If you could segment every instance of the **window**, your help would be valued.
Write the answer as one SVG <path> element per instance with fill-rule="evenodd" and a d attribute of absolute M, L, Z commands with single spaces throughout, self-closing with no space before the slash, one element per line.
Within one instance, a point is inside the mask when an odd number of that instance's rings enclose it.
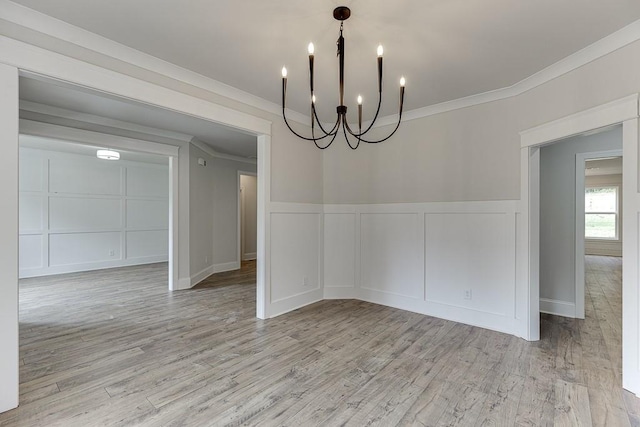
<path fill-rule="evenodd" d="M 615 186 L 610 186 L 606 187 L 593 187 L 585 189 L 585 238 L 590 239 L 595 239 L 618 240 L 618 194 L 619 188 Z"/>

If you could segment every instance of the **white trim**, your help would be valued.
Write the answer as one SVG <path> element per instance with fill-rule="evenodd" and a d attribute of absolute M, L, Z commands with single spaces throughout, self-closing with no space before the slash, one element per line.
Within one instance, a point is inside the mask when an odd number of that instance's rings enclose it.
<path fill-rule="evenodd" d="M 5 79 L 7 88 L 12 84 L 17 85 L 17 73 L 27 72 L 62 81 L 69 84 L 100 91 L 110 96 L 116 96 L 233 127 L 257 135 L 259 156 L 258 165 L 259 184 L 258 189 L 259 214 L 258 227 L 257 313 L 265 315 L 270 310 L 269 301 L 270 290 L 268 246 L 270 237 L 268 212 L 270 196 L 270 149 L 271 122 L 262 118 L 226 107 L 188 94 L 78 60 L 0 35 L 0 72 L 15 73 L 15 82 L 9 78 Z M 180 251 L 172 251 L 171 256 L 178 268 L 173 268 L 174 289 L 185 289 L 190 287 L 189 258 L 189 219 L 184 210 L 189 202 L 188 190 L 184 191 L 185 179 L 179 179 L 177 183 L 181 191 L 179 203 L 174 203 L 171 220 L 180 226 L 177 232 L 175 227 L 170 232 L 173 245 Z M 5 302 L 18 308 L 17 282 L 8 278 L 9 289 L 1 295 Z M 10 263 L 2 271 L 11 270 L 10 264 L 14 263 L 16 278 L 18 269 L 17 248 L 11 249 L 9 238 L 6 256 L 0 258 L 0 262 Z M 0 109 L 6 106 L 8 118 L 18 111 L 18 90 L 6 92 L 15 99 L 0 104 Z M 5 336 L 2 342 L 6 355 L 17 354 L 19 343 Z M 188 156 L 183 155 L 188 148 L 186 144 L 180 150 L 180 175 L 188 174 Z M 7 369 L 4 376 L 9 387 L 13 385 L 15 375 L 16 395 L 17 400 L 17 379 L 18 367 L 16 363 L 15 370 Z M 18 130 L 12 121 L 4 127 L 8 141 L 17 140 Z M 7 309 L 7 322 L 2 330 L 13 328 L 17 331 L 18 322 Z M 6 399 L 0 394 L 0 408 L 8 407 L 9 400 L 14 398 L 13 394 Z M 7 209 L 14 209 L 17 217 L 17 200 L 7 199 Z M 176 180 L 172 180 L 172 200 L 176 201 L 177 193 Z M 17 234 L 17 219 L 15 224 L 7 223 L 8 230 L 15 228 L 15 238 Z M 1 0 L 0 14 L 5 10 L 6 0 Z M 13 191 L 18 191 L 17 182 Z M 0 370 L 7 365 L 0 364 Z"/>
<path fill-rule="evenodd" d="M 640 397 L 640 304 L 640 273 L 639 269 L 640 257 L 639 239 L 640 229 L 640 206 L 638 182 L 640 177 L 638 164 L 639 144 L 639 120 L 637 118 L 623 122 L 623 205 L 622 209 L 623 213 L 623 257 L 622 280 L 623 293 L 622 304 L 623 315 L 622 324 L 622 377 L 623 387 Z"/>
<path fill-rule="evenodd" d="M 71 120 L 79 121 L 86 123 L 136 132 L 180 141 L 185 143 L 191 141 L 192 136 L 176 132 L 140 125 L 123 121 L 65 109 L 23 100 L 20 100 L 20 111 L 31 112 Z"/>
<path fill-rule="evenodd" d="M 20 269 L 20 278 L 27 278 L 81 272 L 116 268 L 150 264 L 168 262 L 167 256 L 146 256 L 137 258 L 130 258 L 122 260 L 94 262 L 80 264 L 76 264 L 69 266 L 65 265 L 42 268 Z"/>
<path fill-rule="evenodd" d="M 242 261 L 246 261 L 255 260 L 257 257 L 257 253 L 255 252 L 250 252 L 252 253 L 247 253 L 243 254 L 242 259 Z"/>
<path fill-rule="evenodd" d="M 0 18 L 37 31 L 50 37 L 68 42 L 78 46 L 165 76 L 210 92 L 277 115 L 281 114 L 282 110 L 281 106 L 231 86 L 127 46 L 21 5 L 5 0 L 0 0 Z M 287 116 L 296 121 L 306 124 L 308 116 L 292 111 L 287 111 Z"/>
<path fill-rule="evenodd" d="M 238 162 L 253 164 L 257 164 L 257 159 L 253 159 L 245 158 L 240 156 L 225 154 L 220 153 L 216 151 L 209 145 L 195 138 L 194 138 L 190 140 L 191 145 L 192 144 L 211 156 L 215 158 L 230 160 Z"/>
<path fill-rule="evenodd" d="M 617 100 L 577 113 L 520 132 L 521 140 L 521 148 L 537 146 L 549 143 L 572 136 L 619 123 L 637 117 L 639 95 L 636 93 Z"/>
<path fill-rule="evenodd" d="M 566 317 L 573 318 L 577 317 L 576 314 L 576 306 L 574 303 L 561 301 L 552 299 L 540 298 L 540 312 L 553 315 Z"/>
<path fill-rule="evenodd" d="M 212 271 L 212 274 L 217 273 L 231 271 L 240 269 L 240 262 L 238 261 L 234 261 L 232 262 L 231 262 L 215 264 L 211 267 Z"/>
<path fill-rule="evenodd" d="M 257 258 L 257 253 L 255 252 L 248 254 L 243 254 L 242 251 L 243 244 L 242 243 L 242 213 L 242 202 L 241 179 L 241 175 L 252 176 L 256 177 L 256 187 L 257 185 L 257 178 L 258 174 L 255 172 L 238 170 L 237 173 L 237 242 L 237 258 L 240 265 L 242 260 L 248 260 Z M 244 258 L 248 255 L 252 255 L 252 258 Z"/>
<path fill-rule="evenodd" d="M 191 288 L 192 287 L 191 282 L 191 278 L 187 277 L 188 278 L 180 278 L 178 282 L 178 285 L 173 289 L 174 291 L 181 290 L 186 290 Z"/>
<path fill-rule="evenodd" d="M 271 302 L 270 311 L 271 309 L 270 317 L 275 317 L 323 300 L 323 294 L 322 289 L 317 288 L 289 297 Z"/>
<path fill-rule="evenodd" d="M 270 265 L 271 259 L 270 252 L 266 249 L 270 247 L 271 231 L 271 216 L 270 212 L 271 208 L 271 137 L 269 133 L 268 135 L 259 135 L 257 139 L 258 160 L 257 165 L 257 172 L 258 176 L 257 187 L 257 236 L 256 247 L 257 251 L 256 272 L 257 289 L 256 300 L 256 317 L 263 319 L 268 318 L 270 314 L 271 288 L 271 281 L 270 277 L 271 273 Z"/>
<path fill-rule="evenodd" d="M 325 286 L 323 290 L 324 299 L 358 299 L 359 295 L 358 289 L 354 287 L 345 287 Z"/>
<path fill-rule="evenodd" d="M 538 340 L 540 303 L 539 288 L 539 213 L 540 209 L 539 194 L 540 172 L 539 155 L 541 146 L 569 136 L 587 132 L 614 124 L 623 123 L 623 215 L 627 220 L 623 222 L 623 338 L 622 342 L 623 356 L 623 386 L 633 393 L 640 394 L 640 326 L 638 322 L 638 313 L 640 306 L 638 286 L 639 278 L 638 270 L 639 250 L 638 218 L 640 207 L 638 196 L 638 93 L 624 98 L 529 129 L 521 132 L 521 197 L 522 219 L 520 226 L 519 264 L 521 269 L 518 287 L 520 297 L 516 304 L 518 311 L 518 329 L 526 340 Z"/>
<path fill-rule="evenodd" d="M 147 141 L 80 129 L 29 120 L 20 119 L 20 132 L 21 134 L 78 143 L 84 145 L 90 145 L 98 147 L 108 147 L 121 150 L 131 151 L 154 154 L 170 157 L 177 157 L 179 152 L 179 146 Z"/>
<path fill-rule="evenodd" d="M 596 152 L 580 153 L 576 154 L 575 161 L 575 216 L 576 214 L 575 226 L 575 308 L 573 317 L 585 319 L 585 209 L 585 163 L 587 159 L 595 159 L 605 157 L 609 157 L 622 156 L 622 150 L 607 150 Z M 619 230 L 620 206 L 620 187 L 617 185 L 611 185 L 607 187 L 615 187 L 619 190 L 617 191 L 616 224 L 616 234 L 619 240 L 621 230 Z"/>
<path fill-rule="evenodd" d="M 3 53 L 0 62 L 20 68 L 22 75 L 26 72 L 42 75 L 106 93 L 189 115 L 256 134 L 270 134 L 272 125 L 270 121 L 162 86 L 124 74 L 71 58 L 4 36 L 0 36 L 0 49 Z"/>
<path fill-rule="evenodd" d="M 282 112 L 280 105 L 155 57 L 23 6 L 6 0 L 0 0 L 0 18 L 18 25 L 35 30 L 49 37 L 71 43 L 75 45 L 156 73 L 279 116 Z M 510 86 L 404 112 L 403 121 L 414 120 L 450 111 L 513 97 L 526 92 L 609 54 L 640 39 L 640 19 L 518 82 Z M 293 120 L 304 124 L 308 123 L 308 115 L 287 109 L 287 116 Z M 397 120 L 396 114 L 379 118 L 376 127 L 394 124 Z"/>

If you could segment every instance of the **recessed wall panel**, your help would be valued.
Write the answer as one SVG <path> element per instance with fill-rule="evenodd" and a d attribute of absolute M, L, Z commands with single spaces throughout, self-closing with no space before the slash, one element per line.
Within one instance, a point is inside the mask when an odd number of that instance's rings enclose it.
<path fill-rule="evenodd" d="M 361 215 L 361 287 L 372 290 L 412 298 L 421 299 L 423 295 L 423 252 L 421 230 L 420 215 L 412 213 L 375 213 Z"/>
<path fill-rule="evenodd" d="M 157 256 L 168 256 L 168 230 L 155 230 L 153 231 L 128 231 L 126 234 L 127 259 Z"/>
<path fill-rule="evenodd" d="M 122 227 L 121 200 L 117 199 L 97 198 L 51 197 L 49 201 L 49 218 L 51 231 L 55 232 L 60 231 L 83 230 L 101 230 L 116 229 Z"/>
<path fill-rule="evenodd" d="M 318 282 L 319 266 L 319 214 L 313 213 L 271 213 L 271 284 L 277 283 L 277 286 L 272 286 L 271 302 L 275 302 L 316 289 L 320 286 Z"/>
<path fill-rule="evenodd" d="M 355 235 L 356 231 L 355 224 L 355 219 L 356 215 L 352 213 L 342 214 L 330 214 L 326 213 L 324 219 L 324 287 L 355 287 Z"/>
<path fill-rule="evenodd" d="M 425 215 L 425 229 L 426 297 L 428 301 L 469 308 L 496 314 L 503 314 L 510 303 L 509 297 L 512 293 L 509 287 L 513 285 L 513 277 L 508 277 L 514 260 L 514 255 L 510 253 L 507 240 L 508 226 L 507 214 L 495 213 L 430 213 Z"/>
<path fill-rule="evenodd" d="M 21 235 L 19 238 L 19 265 L 20 269 L 26 269 L 43 268 L 43 263 L 42 254 L 43 236 L 39 234 L 37 235 Z"/>
<path fill-rule="evenodd" d="M 50 158 L 49 179 L 49 191 L 53 193 L 68 193 L 102 195 L 117 195 L 121 194 L 121 168 L 117 162 L 110 162 L 103 160 L 89 158 L 80 160 L 74 158 L 68 159 Z"/>
<path fill-rule="evenodd" d="M 127 220 L 126 224 L 127 228 L 168 228 L 169 206 L 168 200 L 132 200 L 130 199 L 126 201 L 126 212 Z"/>
<path fill-rule="evenodd" d="M 44 206 L 45 198 L 41 194 L 33 193 L 20 193 L 19 200 L 19 229 L 21 233 L 27 231 L 41 231 L 43 227 L 44 217 L 43 219 L 44 211 Z"/>
<path fill-rule="evenodd" d="M 121 233 L 117 232 L 104 232 L 100 233 L 78 233 L 54 234 L 49 236 L 50 260 L 51 267 L 59 266 L 90 263 L 95 262 L 117 260 L 121 258 Z"/>
<path fill-rule="evenodd" d="M 19 180 L 19 189 L 21 192 L 26 191 L 32 192 L 34 191 L 39 192 L 45 190 L 44 183 L 46 160 L 41 157 L 27 154 L 21 149 L 19 163 L 20 161 Z"/>
<path fill-rule="evenodd" d="M 144 197 L 168 197 L 169 181 L 169 172 L 168 167 L 159 168 L 151 167 L 137 167 L 131 166 L 127 168 L 126 194 L 129 196 Z"/>

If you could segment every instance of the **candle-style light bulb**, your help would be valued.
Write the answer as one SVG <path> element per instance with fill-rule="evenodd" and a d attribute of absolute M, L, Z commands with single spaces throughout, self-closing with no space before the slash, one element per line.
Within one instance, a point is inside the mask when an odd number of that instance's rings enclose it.
<path fill-rule="evenodd" d="M 316 99 L 315 95 L 312 95 L 312 96 L 311 100 L 314 105 L 316 103 Z"/>
<path fill-rule="evenodd" d="M 282 71 L 282 77 L 285 78 L 287 77 L 287 71 L 286 67 L 283 66 Z"/>
<path fill-rule="evenodd" d="M 381 95 L 382 91 L 382 85 L 383 63 L 383 48 L 381 44 L 379 44 L 377 50 L 377 55 L 378 71 L 378 82 L 379 92 Z"/>
<path fill-rule="evenodd" d="M 361 95 L 358 95 L 357 99 L 358 107 L 358 123 L 359 133 L 361 133 L 362 123 L 362 104 L 363 100 Z"/>
<path fill-rule="evenodd" d="M 404 77 L 401 77 L 400 81 L 400 85 L 401 87 L 405 87 L 405 85 L 406 81 Z"/>
<path fill-rule="evenodd" d="M 314 46 L 312 42 L 310 42 L 308 46 L 308 51 L 309 55 L 313 55 L 314 53 Z"/>

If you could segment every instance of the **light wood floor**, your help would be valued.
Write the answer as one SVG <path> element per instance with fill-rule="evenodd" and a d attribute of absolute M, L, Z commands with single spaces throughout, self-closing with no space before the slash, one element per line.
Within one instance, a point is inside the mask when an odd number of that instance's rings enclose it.
<path fill-rule="evenodd" d="M 23 280 L 20 285 L 21 407 L 0 415 L 0 425 L 43 426 L 97 426 L 130 425 L 156 426 L 281 425 L 285 426 L 340 425 L 479 425 L 640 426 L 640 401 L 620 389 L 620 331 L 621 327 L 620 262 L 615 258 L 588 257 L 587 319 L 583 321 L 542 315 L 542 341 L 533 344 L 512 336 L 359 301 L 324 301 L 269 321 L 255 320 L 255 284 L 234 284 L 230 274 L 224 279 L 211 278 L 202 288 L 172 293 L 167 292 L 167 266 L 161 264 Z"/>

